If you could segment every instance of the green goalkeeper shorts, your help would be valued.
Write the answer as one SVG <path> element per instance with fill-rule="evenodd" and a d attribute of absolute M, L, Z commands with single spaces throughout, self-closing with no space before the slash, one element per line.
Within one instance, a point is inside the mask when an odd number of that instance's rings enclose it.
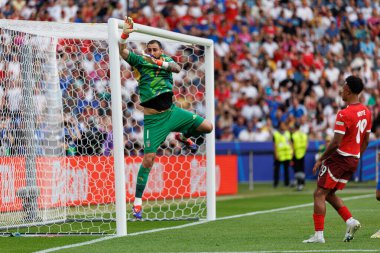
<path fill-rule="evenodd" d="M 159 146 L 163 143 L 170 132 L 182 132 L 191 129 L 195 129 L 205 120 L 198 115 L 180 108 L 172 104 L 171 108 L 164 112 L 158 114 L 148 115 L 144 115 L 144 153 L 156 153 Z"/>

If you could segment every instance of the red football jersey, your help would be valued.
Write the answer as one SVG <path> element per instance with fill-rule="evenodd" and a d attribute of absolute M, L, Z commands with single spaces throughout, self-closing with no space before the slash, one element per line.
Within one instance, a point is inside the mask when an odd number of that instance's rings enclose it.
<path fill-rule="evenodd" d="M 348 105 L 345 109 L 340 110 L 337 114 L 335 123 L 334 132 L 341 134 L 345 134 L 340 145 L 337 150 L 338 153 L 344 156 L 353 156 L 359 158 L 360 156 L 360 148 L 365 134 L 370 132 L 372 123 L 371 114 L 368 108 L 360 103 Z"/>

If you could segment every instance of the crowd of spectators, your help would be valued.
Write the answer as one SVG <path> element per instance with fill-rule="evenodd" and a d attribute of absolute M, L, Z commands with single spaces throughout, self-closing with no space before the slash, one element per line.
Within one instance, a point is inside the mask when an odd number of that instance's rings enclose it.
<path fill-rule="evenodd" d="M 298 121 L 311 140 L 320 140 L 332 133 L 336 112 L 344 105 L 339 97 L 339 91 L 345 77 L 351 74 L 358 75 L 364 80 L 365 86 L 361 99 L 373 112 L 373 138 L 380 138 L 380 98 L 379 94 L 380 66 L 380 1 L 360 0 L 298 0 L 294 1 L 278 0 L 215 0 L 131 0 L 124 2 L 120 1 L 90 0 L 56 0 L 52 1 L 32 0 L 10 0 L 1 6 L 0 18 L 68 22 L 107 22 L 108 18 L 113 17 L 121 19 L 128 13 L 136 23 L 167 29 L 178 32 L 212 39 L 215 44 L 215 86 L 216 122 L 215 131 L 217 140 L 270 141 L 272 129 L 277 129 L 280 122 L 285 121 L 290 128 Z M 72 95 L 84 97 L 87 102 L 78 113 L 82 117 L 99 115 L 107 121 L 109 116 L 109 86 L 101 82 L 87 82 L 84 73 L 93 71 L 98 75 L 104 76 L 102 63 L 107 61 L 102 53 L 91 48 L 79 67 L 75 65 L 79 59 L 67 59 L 66 66 L 72 60 L 74 67 L 61 70 L 65 73 L 61 77 L 61 85 L 67 94 L 73 89 Z M 126 66 L 123 66 L 122 77 L 124 93 L 127 98 L 124 107 L 128 114 L 133 114 L 134 122 L 125 121 L 129 138 L 142 139 L 141 123 L 142 115 L 134 104 L 139 99 L 133 94 L 136 84 Z M 177 94 L 179 103 L 186 103 L 186 97 L 179 97 L 185 93 L 194 94 L 203 90 L 201 86 L 184 84 Z M 101 105 L 92 105 L 94 95 Z M 205 106 L 199 105 L 196 109 L 202 114 Z M 82 130 L 73 128 L 68 134 Z M 66 95 L 67 101 L 77 99 Z M 101 108 L 95 112 L 90 108 Z M 133 145 L 132 141 L 125 145 Z"/>

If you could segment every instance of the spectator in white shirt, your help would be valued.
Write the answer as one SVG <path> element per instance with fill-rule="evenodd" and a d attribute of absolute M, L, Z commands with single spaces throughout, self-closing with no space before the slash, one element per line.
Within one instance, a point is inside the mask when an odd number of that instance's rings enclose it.
<path fill-rule="evenodd" d="M 118 2 L 116 5 L 116 8 L 112 11 L 112 15 L 110 15 L 114 18 L 123 19 L 126 14 L 125 15 L 125 11 L 123 7 L 122 3 Z"/>
<path fill-rule="evenodd" d="M 295 9 L 294 5 L 295 4 L 291 2 L 293 1 L 288 1 L 287 5 L 285 6 L 287 7 L 283 7 L 284 15 L 284 16 L 286 19 L 290 19 L 293 15 Z"/>
<path fill-rule="evenodd" d="M 314 65 L 312 65 L 309 72 L 309 79 L 315 84 L 317 84 L 319 81 L 322 75 L 322 71 L 321 70 L 314 67 Z"/>
<path fill-rule="evenodd" d="M 273 76 L 276 88 L 277 87 L 278 87 L 280 82 L 281 82 L 287 78 L 287 74 L 286 63 L 284 62 L 278 62 L 277 65 L 277 69 L 273 72 Z"/>
<path fill-rule="evenodd" d="M 68 3 L 68 5 L 63 8 L 63 9 L 68 20 L 72 20 L 76 15 L 78 10 L 78 6 L 75 4 L 74 0 L 69 0 Z M 121 19 L 125 16 L 120 16 L 116 17 Z"/>
<path fill-rule="evenodd" d="M 342 56 L 344 52 L 343 50 L 343 46 L 341 42 L 339 41 L 339 37 L 337 36 L 333 37 L 330 39 L 332 40 L 329 47 L 329 51 L 334 54 L 340 56 Z"/>
<path fill-rule="evenodd" d="M 243 82 L 242 85 L 243 85 L 240 90 L 241 92 L 245 94 L 247 98 L 256 98 L 258 95 L 258 91 L 256 87 L 252 85 L 248 82 Z"/>
<path fill-rule="evenodd" d="M 262 122 L 258 122 L 256 125 L 257 131 L 254 132 L 254 141 L 260 142 L 269 141 L 271 140 L 271 134 L 268 128 L 264 127 L 264 124 Z"/>
<path fill-rule="evenodd" d="M 279 16 L 282 9 L 283 8 L 279 5 L 279 1 L 275 0 L 273 4 L 274 4 L 272 8 L 269 11 L 270 14 L 273 19 L 277 19 Z"/>
<path fill-rule="evenodd" d="M 260 37 L 258 32 L 253 32 L 252 35 L 250 42 L 248 42 L 248 47 L 251 54 L 256 57 L 259 55 L 261 43 L 260 41 Z"/>
<path fill-rule="evenodd" d="M 302 40 L 298 41 L 297 46 L 296 44 L 297 50 L 298 51 L 304 53 L 313 53 L 314 51 L 314 47 L 312 42 L 308 40 L 307 35 L 305 34 L 302 35 Z"/>
<path fill-rule="evenodd" d="M 182 17 L 186 15 L 188 8 L 188 7 L 184 2 L 183 0 L 179 0 L 177 4 L 174 7 L 176 10 L 179 17 Z"/>
<path fill-rule="evenodd" d="M 270 58 L 273 58 L 274 53 L 279 47 L 277 43 L 275 42 L 274 41 L 272 36 L 268 35 L 266 38 L 266 40 L 262 45 L 262 46 L 267 54 L 268 54 Z"/>
<path fill-rule="evenodd" d="M 253 118 L 261 118 L 263 115 L 263 113 L 259 106 L 253 98 L 248 98 L 247 104 L 243 106 L 241 113 L 246 119 L 248 121 L 249 121 Z"/>
<path fill-rule="evenodd" d="M 55 1 L 57 2 L 51 1 L 49 1 L 48 4 L 47 10 L 49 14 L 54 20 L 55 21 L 57 21 L 61 20 L 62 8 L 61 1 Z"/>
<path fill-rule="evenodd" d="M 254 128 L 255 126 L 253 121 L 248 121 L 247 126 L 247 127 L 240 132 L 238 137 L 239 141 L 251 142 L 255 140 L 255 130 Z"/>
<path fill-rule="evenodd" d="M 296 16 L 304 21 L 310 21 L 314 18 L 313 13 L 313 12 L 309 6 L 307 2 L 308 1 L 303 0 L 302 5 L 302 6 L 297 8 L 296 15 Z"/>
<path fill-rule="evenodd" d="M 334 62 L 332 61 L 330 61 L 327 68 L 325 69 L 324 73 L 327 79 L 330 83 L 332 83 L 338 80 L 339 74 L 340 73 L 339 69 L 334 66 Z"/>
<path fill-rule="evenodd" d="M 198 18 L 202 16 L 202 12 L 199 2 L 196 0 L 192 0 L 191 2 L 190 0 L 189 7 L 189 11 L 190 15 L 196 18 Z"/>
<path fill-rule="evenodd" d="M 358 17 L 357 13 L 357 9 L 355 5 L 355 1 L 350 1 L 350 3 L 347 7 L 346 5 L 345 11 L 346 9 L 347 16 L 351 24 L 355 22 L 356 20 L 357 22 Z"/>
<path fill-rule="evenodd" d="M 218 37 L 218 40 L 216 44 L 215 42 L 215 52 L 219 57 L 223 57 L 227 55 L 229 53 L 230 49 L 229 45 L 224 41 L 223 37 Z"/>
<path fill-rule="evenodd" d="M 155 3 L 151 0 L 149 0 L 147 4 L 142 8 L 142 13 L 147 17 L 151 17 L 155 14 L 156 10 L 155 7 Z"/>
<path fill-rule="evenodd" d="M 364 7 L 360 8 L 360 13 L 364 14 L 363 15 L 363 17 L 366 21 L 367 20 L 371 17 L 372 11 L 373 9 L 371 5 L 371 1 L 367 0 L 364 0 Z"/>

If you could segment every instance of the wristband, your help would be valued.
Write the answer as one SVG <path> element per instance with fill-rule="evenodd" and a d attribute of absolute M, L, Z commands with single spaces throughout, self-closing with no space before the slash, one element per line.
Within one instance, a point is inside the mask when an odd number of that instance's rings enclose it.
<path fill-rule="evenodd" d="M 380 180 L 377 184 L 376 190 L 379 190 L 380 192 Z"/>
<path fill-rule="evenodd" d="M 127 40 L 129 36 L 128 34 L 122 33 L 121 36 L 120 41 L 119 39 L 120 43 L 124 43 L 122 44 L 126 43 Z"/>
<path fill-rule="evenodd" d="M 166 70 L 168 69 L 169 65 L 169 63 L 167 62 L 162 62 L 162 66 L 161 67 Z"/>

